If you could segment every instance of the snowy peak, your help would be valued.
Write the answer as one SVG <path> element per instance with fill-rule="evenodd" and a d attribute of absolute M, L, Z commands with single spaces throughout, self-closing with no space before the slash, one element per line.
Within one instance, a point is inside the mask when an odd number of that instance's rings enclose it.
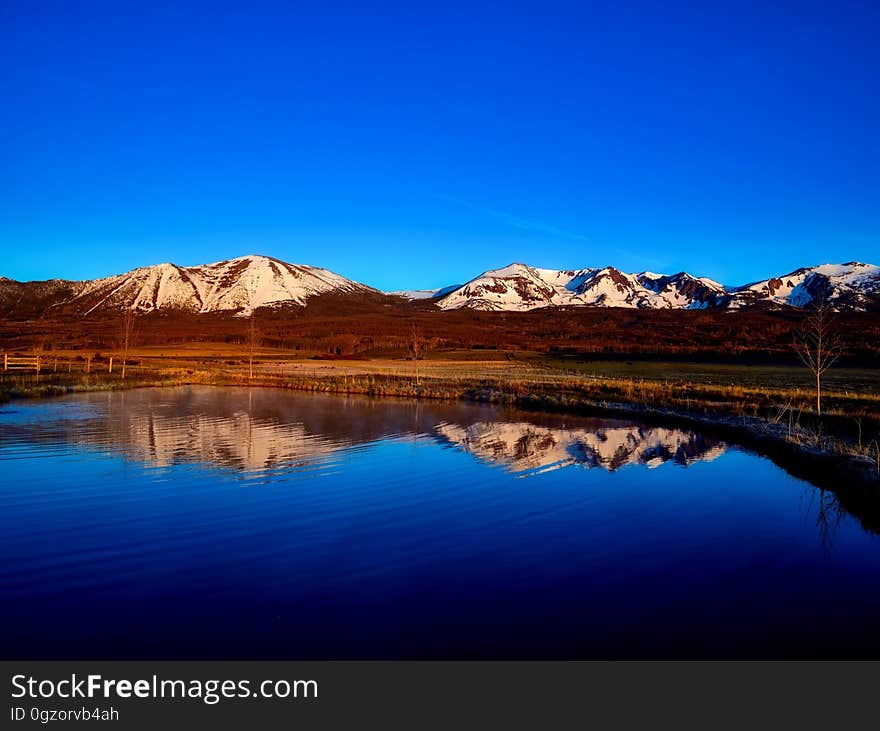
<path fill-rule="evenodd" d="M 461 307 L 485 310 L 526 310 L 558 304 L 557 288 L 543 279 L 540 271 L 519 263 L 514 263 L 500 269 L 487 271 L 451 293 L 441 300 L 440 305 L 443 309 L 457 309 Z"/>
<path fill-rule="evenodd" d="M 664 309 L 732 309 L 791 306 L 804 307 L 822 295 L 838 310 L 880 310 L 880 267 L 856 262 L 844 264 L 829 264 L 799 269 L 787 274 L 740 287 L 728 288 L 709 278 L 695 276 L 683 271 L 672 275 L 645 272 L 629 274 L 613 267 L 560 270 L 546 269 L 515 263 L 502 268 L 488 271 L 446 294 L 433 294 L 442 309 L 469 308 L 483 310 L 522 311 L 551 306 L 577 306 Z"/>
<path fill-rule="evenodd" d="M 444 309 L 456 309 L 460 307 L 489 310 L 525 310 L 557 305 L 605 307 L 648 308 L 662 309 L 675 307 L 704 306 L 703 302 L 712 299 L 712 291 L 724 292 L 719 285 L 698 280 L 683 273 L 670 277 L 664 275 L 628 274 L 614 267 L 555 270 L 532 267 L 522 264 L 513 264 L 501 269 L 488 271 L 464 285 L 439 301 L 439 306 Z"/>
<path fill-rule="evenodd" d="M 695 277 L 686 272 L 681 272 L 670 276 L 644 272 L 636 277 L 640 284 L 650 291 L 654 293 L 671 308 L 698 309 L 716 308 L 725 306 L 729 298 L 726 291 L 722 285 L 710 279 L 702 277 Z"/>
<path fill-rule="evenodd" d="M 817 297 L 822 297 L 838 310 L 858 310 L 877 309 L 880 304 L 880 267 L 857 262 L 842 264 L 825 264 L 813 267 L 800 268 L 784 275 L 771 278 L 733 289 L 730 307 L 736 309 L 755 306 L 778 306 L 787 305 L 797 307 L 807 306 Z"/>
<path fill-rule="evenodd" d="M 626 274 L 613 267 L 604 267 L 589 274 L 573 289 L 574 299 L 571 304 L 613 307 L 649 307 L 653 306 L 650 296 L 634 275 Z"/>
<path fill-rule="evenodd" d="M 126 273 L 101 279 L 74 283 L 74 295 L 62 303 L 86 314 L 105 309 L 129 308 L 144 312 L 163 309 L 170 309 L 201 313 L 223 311 L 230 311 L 246 316 L 259 307 L 287 304 L 304 305 L 309 297 L 333 291 L 348 292 L 376 292 L 370 288 L 347 279 L 326 269 L 288 263 L 267 256 L 249 255 L 204 265 L 187 267 L 166 263 L 136 269 Z"/>
<path fill-rule="evenodd" d="M 166 307 L 181 309 L 194 309 L 191 305 L 191 299 L 198 294 L 192 282 L 183 269 L 171 264 L 166 263 L 149 267 L 139 268 L 125 274 L 84 282 L 80 290 L 70 301 L 81 304 L 85 314 L 104 308 L 128 307 L 139 310 L 148 310 Z"/>
<path fill-rule="evenodd" d="M 255 308 L 285 303 L 304 305 L 309 297 L 331 291 L 370 290 L 366 287 L 323 268 L 291 264 L 269 257 L 253 255 L 202 266 L 191 270 L 196 279 L 204 283 L 205 287 L 201 293 L 202 306 L 201 311 L 238 310 L 243 314 L 248 314 Z"/>

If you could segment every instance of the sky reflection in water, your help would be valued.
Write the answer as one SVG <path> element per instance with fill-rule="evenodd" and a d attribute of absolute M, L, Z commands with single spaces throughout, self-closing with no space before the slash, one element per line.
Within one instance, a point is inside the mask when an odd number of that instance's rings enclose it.
<path fill-rule="evenodd" d="M 47 402 L 9 404 L 0 409 L 0 525 L 4 537 L 0 584 L 1 643 L 6 657 L 286 657 L 644 657 L 878 655 L 880 543 L 829 494 L 793 478 L 768 460 L 695 432 L 620 421 L 518 412 L 486 406 L 349 399 L 266 390 L 188 388 L 81 395 Z"/>

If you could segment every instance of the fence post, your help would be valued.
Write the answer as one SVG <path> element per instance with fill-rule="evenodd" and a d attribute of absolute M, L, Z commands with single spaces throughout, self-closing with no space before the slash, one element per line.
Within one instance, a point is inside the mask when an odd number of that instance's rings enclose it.
<path fill-rule="evenodd" d="M 113 361 L 113 356 L 110 356 L 109 360 L 108 369 L 108 373 L 112 373 Z"/>
<path fill-rule="evenodd" d="M 8 354 L 4 354 L 4 370 L 5 372 L 8 368 Z"/>
<path fill-rule="evenodd" d="M 41 357 L 37 355 L 36 360 L 36 373 L 39 374 L 41 369 Z"/>
<path fill-rule="evenodd" d="M 53 365 L 53 373 L 58 371 L 57 370 L 58 361 L 57 356 L 54 360 Z"/>

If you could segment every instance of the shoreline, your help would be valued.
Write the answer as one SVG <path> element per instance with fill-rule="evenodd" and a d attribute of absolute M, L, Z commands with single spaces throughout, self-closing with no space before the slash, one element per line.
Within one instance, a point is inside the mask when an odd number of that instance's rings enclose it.
<path fill-rule="evenodd" d="M 260 371 L 251 378 L 241 372 L 173 368 L 149 373 L 136 373 L 125 379 L 105 374 L 48 374 L 31 378 L 31 384 L 10 386 L 7 380 L 0 389 L 0 403 L 21 399 L 40 399 L 73 393 L 201 385 L 221 387 L 260 387 L 316 393 L 488 403 L 534 411 L 632 418 L 651 423 L 659 422 L 703 430 L 763 454 L 790 473 L 825 490 L 852 492 L 848 487 L 880 488 L 880 448 L 876 441 L 861 447 L 841 438 L 817 431 L 793 423 L 793 414 L 781 412 L 775 417 L 729 413 L 736 404 L 725 404 L 727 411 L 697 399 L 690 410 L 643 395 L 638 399 L 597 398 L 590 395 L 589 388 L 604 385 L 591 382 L 535 380 L 495 377 L 458 379 L 393 374 L 353 375 L 328 374 L 320 376 Z"/>

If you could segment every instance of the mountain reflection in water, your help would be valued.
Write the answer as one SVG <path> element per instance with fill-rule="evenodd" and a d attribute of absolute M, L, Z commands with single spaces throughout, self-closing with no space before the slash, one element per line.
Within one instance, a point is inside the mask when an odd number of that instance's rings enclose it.
<path fill-rule="evenodd" d="M 348 398 L 261 389 L 193 387 L 86 394 L 0 406 L 0 656 L 19 659 L 196 659 L 559 658 L 880 657 L 880 542 L 875 531 L 880 509 L 840 489 L 824 490 L 794 477 L 768 458 L 698 432 L 638 422 L 525 412 L 487 405 Z"/>
<path fill-rule="evenodd" d="M 688 430 L 647 426 L 619 420 L 533 414 L 484 406 L 376 400 L 291 394 L 262 389 L 240 390 L 193 388 L 168 391 L 155 389 L 79 396 L 74 408 L 22 422 L 0 420 L 0 439 L 25 443 L 56 443 L 121 453 L 126 458 L 159 467 L 191 462 L 250 472 L 316 466 L 339 451 L 393 438 L 427 438 L 462 450 L 485 462 L 522 475 L 576 465 L 613 471 L 629 464 L 655 468 L 669 461 L 682 466 L 715 459 L 727 449 L 723 442 Z"/>

